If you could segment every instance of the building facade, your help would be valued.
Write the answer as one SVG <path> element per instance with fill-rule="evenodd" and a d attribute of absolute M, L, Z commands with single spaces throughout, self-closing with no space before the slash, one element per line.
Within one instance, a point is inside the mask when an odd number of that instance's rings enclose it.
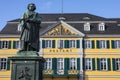
<path fill-rule="evenodd" d="M 46 61 L 44 65 L 43 76 L 43 80 L 104 80 L 102 79 L 111 80 L 120 80 L 120 18 L 106 18 L 86 13 L 67 13 L 63 14 L 38 14 L 42 17 L 42 21 L 40 31 L 40 45 L 39 56 L 43 56 L 44 57 Z M 12 20 L 7 22 L 6 26 L 1 30 L 0 35 L 0 80 L 10 80 L 11 70 L 11 63 L 8 57 L 16 55 L 16 53 L 20 48 L 20 43 L 19 38 L 21 29 L 18 25 L 19 19 L 15 19 L 17 20 Z"/>

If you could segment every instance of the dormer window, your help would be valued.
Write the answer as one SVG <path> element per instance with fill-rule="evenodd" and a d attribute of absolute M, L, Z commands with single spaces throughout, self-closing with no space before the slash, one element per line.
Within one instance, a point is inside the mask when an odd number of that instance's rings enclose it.
<path fill-rule="evenodd" d="M 89 24 L 88 22 L 84 24 L 84 31 L 90 31 L 90 22 Z"/>
<path fill-rule="evenodd" d="M 105 23 L 100 23 L 98 26 L 98 30 L 101 31 L 105 31 Z"/>
<path fill-rule="evenodd" d="M 17 29 L 19 31 L 21 31 L 21 25 L 19 23 Z"/>
<path fill-rule="evenodd" d="M 85 20 L 89 20 L 91 18 L 87 17 L 82 18 Z"/>

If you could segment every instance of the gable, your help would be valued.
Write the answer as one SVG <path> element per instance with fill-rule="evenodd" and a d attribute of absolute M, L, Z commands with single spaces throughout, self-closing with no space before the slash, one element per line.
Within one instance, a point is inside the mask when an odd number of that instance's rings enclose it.
<path fill-rule="evenodd" d="M 68 24 L 62 21 L 57 25 L 53 26 L 42 35 L 44 37 L 82 37 L 85 35 L 79 31 Z"/>

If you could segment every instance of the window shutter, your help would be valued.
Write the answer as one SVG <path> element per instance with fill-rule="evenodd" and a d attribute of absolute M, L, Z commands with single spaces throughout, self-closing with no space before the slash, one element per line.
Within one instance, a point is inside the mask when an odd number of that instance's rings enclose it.
<path fill-rule="evenodd" d="M 68 47 L 67 46 L 67 40 L 64 40 L 64 48 Z"/>
<path fill-rule="evenodd" d="M 10 70 L 10 59 L 7 59 L 7 70 Z"/>
<path fill-rule="evenodd" d="M 57 74 L 57 59 L 56 58 L 52 58 L 52 69 L 54 72 L 54 74 Z"/>
<path fill-rule="evenodd" d="M 80 70 L 80 58 L 77 58 L 77 70 Z"/>
<path fill-rule="evenodd" d="M 42 48 L 45 48 L 45 40 L 42 40 Z"/>
<path fill-rule="evenodd" d="M 0 71 L 1 69 L 1 57 L 0 59 Z"/>
<path fill-rule="evenodd" d="M 83 63 L 82 67 L 83 65 L 83 70 L 87 69 L 85 67 L 85 58 L 83 58 Z"/>
<path fill-rule="evenodd" d="M 82 48 L 85 48 L 85 43 L 84 42 L 86 41 L 82 40 Z"/>
<path fill-rule="evenodd" d="M 95 48 L 94 44 L 94 40 L 92 40 L 92 48 Z"/>
<path fill-rule="evenodd" d="M 108 57 L 107 61 L 108 71 L 112 70 L 111 69 L 110 57 L 109 59 Z"/>
<path fill-rule="evenodd" d="M 13 49 L 16 49 L 16 41 L 13 41 Z"/>
<path fill-rule="evenodd" d="M 95 70 L 95 58 L 92 58 L 92 70 Z"/>
<path fill-rule="evenodd" d="M 69 66 L 69 58 L 64 58 L 64 74 L 67 75 L 68 74 Z"/>
<path fill-rule="evenodd" d="M 115 58 L 112 58 L 112 63 L 113 71 L 116 71 L 116 65 Z"/>
<path fill-rule="evenodd" d="M 101 41 L 97 40 L 97 48 L 100 48 L 99 44 L 101 44 L 99 42 Z"/>
<path fill-rule="evenodd" d="M 55 48 L 55 40 L 52 40 L 52 48 Z"/>
<path fill-rule="evenodd" d="M 1 45 L 2 45 L 1 42 L 3 41 L 0 41 L 0 49 L 2 48 Z"/>
<path fill-rule="evenodd" d="M 116 41 L 112 40 L 112 48 L 115 48 L 115 42 Z"/>
<path fill-rule="evenodd" d="M 11 49 L 11 41 L 9 41 L 8 45 L 8 49 Z"/>
<path fill-rule="evenodd" d="M 64 48 L 65 46 L 65 48 L 69 48 L 69 40 L 65 40 Z"/>
<path fill-rule="evenodd" d="M 108 39 L 107 42 L 107 48 L 110 48 L 110 44 Z"/>
<path fill-rule="evenodd" d="M 101 59 L 97 58 L 97 70 L 100 70 L 100 60 Z"/>
<path fill-rule="evenodd" d="M 76 43 L 77 44 L 77 48 L 80 48 L 80 40 L 77 40 Z"/>

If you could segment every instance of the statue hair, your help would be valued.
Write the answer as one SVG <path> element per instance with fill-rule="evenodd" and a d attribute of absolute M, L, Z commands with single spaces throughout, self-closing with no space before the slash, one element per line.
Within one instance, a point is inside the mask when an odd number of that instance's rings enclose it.
<path fill-rule="evenodd" d="M 32 5 L 34 6 L 34 9 L 32 10 L 36 10 L 36 5 L 34 3 L 30 3 L 30 5 L 29 3 L 27 7 L 29 11 L 29 6 Z"/>

